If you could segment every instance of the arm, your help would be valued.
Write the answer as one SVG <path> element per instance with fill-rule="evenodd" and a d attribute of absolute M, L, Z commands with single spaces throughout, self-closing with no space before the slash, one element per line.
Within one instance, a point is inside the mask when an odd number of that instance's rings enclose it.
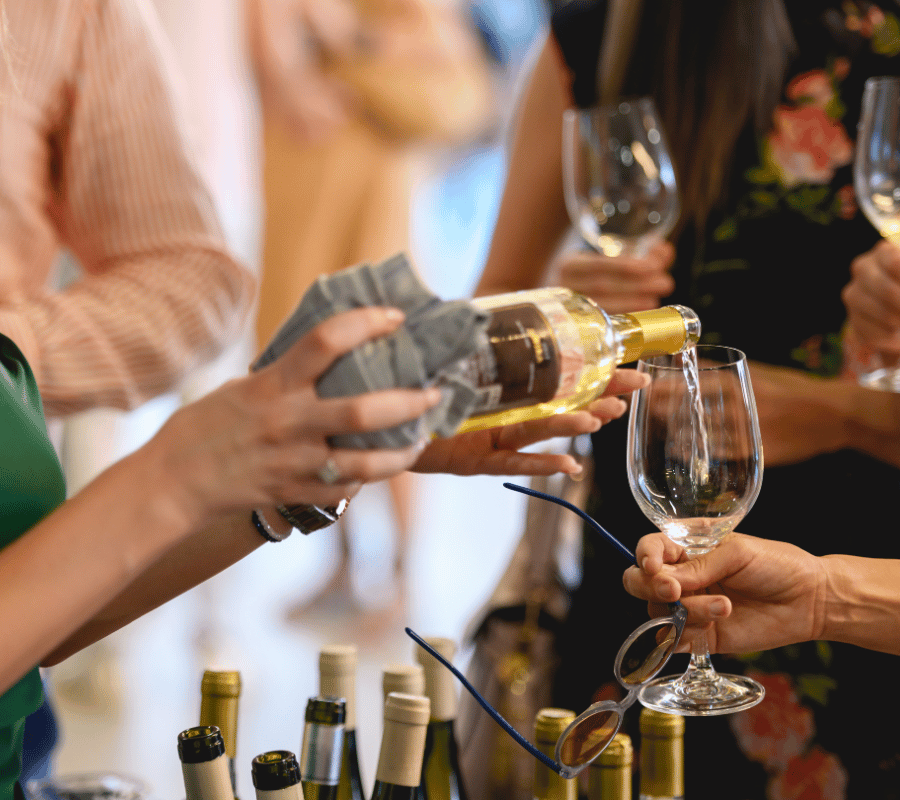
<path fill-rule="evenodd" d="M 86 3 L 75 43 L 78 48 L 71 71 L 60 79 L 60 118 L 48 141 L 53 166 L 46 189 L 49 220 L 79 259 L 85 276 L 62 292 L 32 295 L 0 310 L 0 326 L 18 342 L 35 371 L 48 414 L 56 415 L 96 406 L 132 407 L 174 386 L 193 367 L 212 356 L 237 335 L 252 297 L 252 277 L 227 254 L 210 199 L 189 156 L 167 75 L 161 65 L 167 63 L 159 32 L 135 2 Z"/>
<path fill-rule="evenodd" d="M 563 196 L 561 168 L 561 137 L 562 113 L 569 104 L 564 71 L 552 40 L 548 39 L 543 47 L 517 109 L 506 183 L 485 268 L 475 292 L 482 295 L 537 287 L 569 224 Z"/>
<path fill-rule="evenodd" d="M 398 318 L 370 308 L 339 315 L 314 328 L 277 362 L 258 372 L 229 384 L 175 413 L 149 443 L 102 474 L 86 488 L 0 552 L 0 640 L 0 693 L 45 657 L 63 655 L 124 624 L 235 561 L 255 547 L 247 523 L 252 507 L 302 503 L 332 504 L 354 492 L 360 482 L 381 479 L 409 468 L 420 454 L 418 447 L 388 451 L 330 451 L 326 438 L 338 432 L 382 429 L 419 416 L 441 399 L 438 390 L 396 390 L 349 398 L 320 400 L 315 393 L 315 380 L 335 358 L 365 341 L 396 329 Z M 341 482 L 324 485 L 316 474 L 330 456 L 340 465 Z"/>
<path fill-rule="evenodd" d="M 707 631 L 711 652 L 738 653 L 766 649 L 802 641 L 822 639 L 843 642 L 900 656 L 900 561 L 835 555 L 818 558 L 790 544 L 734 533 L 726 537 L 717 548 L 704 555 L 688 561 L 682 548 L 660 533 L 642 537 L 636 551 L 639 567 L 631 567 L 624 575 L 625 587 L 631 594 L 650 601 L 652 614 L 659 610 L 658 604 L 680 599 L 689 612 L 689 625 L 680 647 L 685 652 L 702 629 Z"/>

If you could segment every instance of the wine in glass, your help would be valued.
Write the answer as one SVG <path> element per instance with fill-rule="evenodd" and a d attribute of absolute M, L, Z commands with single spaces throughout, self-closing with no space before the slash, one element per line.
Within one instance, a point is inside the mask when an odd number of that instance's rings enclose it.
<path fill-rule="evenodd" d="M 700 345 L 683 353 L 653 357 L 638 362 L 638 371 L 650 375 L 651 383 L 633 396 L 629 420 L 627 467 L 631 489 L 643 513 L 667 536 L 684 547 L 689 558 L 708 552 L 742 520 L 757 498 L 762 480 L 763 458 L 756 409 L 745 354 L 733 348 Z M 705 634 L 694 644 L 688 669 L 683 675 L 658 678 L 642 689 L 640 700 L 646 706 L 665 712 L 696 716 L 707 716 L 741 711 L 760 702 L 765 694 L 762 686 L 748 677 L 718 674 L 712 666 Z"/>
<path fill-rule="evenodd" d="M 675 175 L 657 110 L 651 98 L 639 98 L 607 106 L 565 110 L 563 120 L 563 173 L 565 200 L 570 219 L 588 245 L 607 256 L 644 256 L 655 242 L 665 238 L 677 221 L 680 211 Z"/>
<path fill-rule="evenodd" d="M 874 77 L 866 81 L 858 130 L 854 166 L 854 188 L 860 206 L 868 219 L 883 236 L 894 244 L 900 247 L 900 77 Z M 857 363 L 852 365 L 860 383 L 867 387 L 896 392 L 900 391 L 900 355 L 895 351 L 866 353 L 856 358 Z"/>

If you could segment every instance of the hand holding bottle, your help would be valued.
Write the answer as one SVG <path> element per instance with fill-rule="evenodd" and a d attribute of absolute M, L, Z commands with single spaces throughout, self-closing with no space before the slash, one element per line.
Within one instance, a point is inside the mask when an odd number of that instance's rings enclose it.
<path fill-rule="evenodd" d="M 646 385 L 649 378 L 633 369 L 618 369 L 602 397 L 580 411 L 498 427 L 458 434 L 448 439 L 435 439 L 428 445 L 412 468 L 416 472 L 446 472 L 459 475 L 489 474 L 498 475 L 549 475 L 559 472 L 576 475 L 582 469 L 571 455 L 564 454 L 521 452 L 522 448 L 551 438 L 575 436 L 596 431 L 605 423 L 623 416 L 628 406 L 618 395 L 626 395 Z"/>
<path fill-rule="evenodd" d="M 675 283 L 669 272 L 674 260 L 675 250 L 671 243 L 663 241 L 654 244 L 647 255 L 641 258 L 626 256 L 609 257 L 590 250 L 566 251 L 552 268 L 558 271 L 553 282 L 589 297 L 610 314 L 616 314 L 657 308 L 662 298 L 666 297 L 674 291 Z"/>

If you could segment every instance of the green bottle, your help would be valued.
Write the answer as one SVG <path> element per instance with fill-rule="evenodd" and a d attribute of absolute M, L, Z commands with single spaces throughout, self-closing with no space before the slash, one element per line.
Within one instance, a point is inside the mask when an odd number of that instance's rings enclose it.
<path fill-rule="evenodd" d="M 430 700 L 426 697 L 390 692 L 385 703 L 383 730 L 377 772 L 371 800 L 415 800 L 420 787 L 426 734 L 430 715 Z"/>
<path fill-rule="evenodd" d="M 320 651 L 319 662 L 319 695 L 343 698 L 345 702 L 345 713 L 341 769 L 336 800 L 365 800 L 360 773 L 356 733 L 356 689 L 357 649 L 354 645 L 344 644 L 326 646 Z"/>
<path fill-rule="evenodd" d="M 309 700 L 306 708 L 303 740 L 300 758 L 300 768 L 305 800 L 336 800 L 342 763 L 342 752 L 344 739 L 345 703 L 344 698 L 326 697 L 314 697 Z"/>

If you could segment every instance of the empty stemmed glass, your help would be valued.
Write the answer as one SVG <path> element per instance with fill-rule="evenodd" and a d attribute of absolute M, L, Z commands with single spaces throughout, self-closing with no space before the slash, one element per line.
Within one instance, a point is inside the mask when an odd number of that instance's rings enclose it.
<path fill-rule="evenodd" d="M 700 345 L 683 353 L 653 357 L 638 362 L 638 371 L 650 375 L 651 383 L 633 395 L 629 420 L 627 468 L 631 489 L 643 513 L 667 536 L 684 547 L 689 558 L 710 551 L 740 522 L 756 500 L 762 481 L 763 458 L 756 410 L 745 354 L 731 348 Z M 760 703 L 765 693 L 761 684 L 743 676 L 717 674 L 711 663 L 705 634 L 696 641 L 685 675 L 659 678 L 641 689 L 640 700 L 645 706 L 669 713 L 704 716 L 736 712 Z"/>
<path fill-rule="evenodd" d="M 611 105 L 584 109 L 567 109 L 563 118 L 563 175 L 566 205 L 570 219 L 588 245 L 607 256 L 645 256 L 655 242 L 662 240 L 673 229 L 680 211 L 675 175 L 655 105 L 650 98 L 640 98 Z"/>

